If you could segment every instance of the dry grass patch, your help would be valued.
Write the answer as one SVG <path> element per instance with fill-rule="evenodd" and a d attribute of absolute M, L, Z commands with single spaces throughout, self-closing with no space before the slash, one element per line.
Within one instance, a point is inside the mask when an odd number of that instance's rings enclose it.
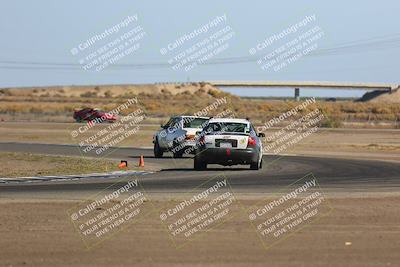
<path fill-rule="evenodd" d="M 116 161 L 101 159 L 86 159 L 78 157 L 55 156 L 26 153 L 0 152 L 0 160 L 1 164 L 0 173 L 0 177 L 11 177 L 34 176 L 57 175 L 80 174 L 115 171 L 118 170 L 117 163 Z"/>

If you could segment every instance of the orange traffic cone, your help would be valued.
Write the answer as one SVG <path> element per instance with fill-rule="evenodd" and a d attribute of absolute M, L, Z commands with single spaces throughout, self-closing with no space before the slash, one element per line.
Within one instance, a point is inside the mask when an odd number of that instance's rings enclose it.
<path fill-rule="evenodd" d="M 118 166 L 120 169 L 128 167 L 127 166 L 127 161 L 121 161 L 121 162 Z"/>
<path fill-rule="evenodd" d="M 143 155 L 141 155 L 139 161 L 139 167 L 144 167 L 145 166 L 144 162 L 144 158 Z"/>

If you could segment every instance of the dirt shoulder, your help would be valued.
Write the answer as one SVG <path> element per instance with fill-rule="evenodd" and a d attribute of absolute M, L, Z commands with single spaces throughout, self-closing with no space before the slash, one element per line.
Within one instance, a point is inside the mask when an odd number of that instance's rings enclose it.
<path fill-rule="evenodd" d="M 111 265 L 158 266 L 265 266 L 267 262 L 269 266 L 396 266 L 400 264 L 400 234 L 398 206 L 400 196 L 385 197 L 376 195 L 372 197 L 329 198 L 332 210 L 329 214 L 311 223 L 286 239 L 266 250 L 263 246 L 245 214 L 238 216 L 222 225 L 204 233 L 181 249 L 176 249 L 165 231 L 165 227 L 161 223 L 156 210 L 140 221 L 131 225 L 91 250 L 87 250 L 65 212 L 79 202 L 68 200 L 42 200 L 41 201 L 0 199 L 0 231 L 1 235 L 0 246 L 1 263 L 5 266 L 72 266 L 107 266 Z M 257 200 L 241 199 L 241 205 L 234 204 L 232 209 L 237 210 L 253 205 Z M 152 203 L 156 206 L 168 204 L 160 200 Z"/>
<path fill-rule="evenodd" d="M 119 170 L 117 161 L 105 159 L 85 159 L 81 157 L 54 156 L 46 155 L 41 155 L 28 153 L 0 152 L 0 160 L 1 164 L 0 173 L 0 177 L 27 177 L 34 176 L 57 175 L 82 174 L 91 173 L 98 173 L 115 171 Z"/>

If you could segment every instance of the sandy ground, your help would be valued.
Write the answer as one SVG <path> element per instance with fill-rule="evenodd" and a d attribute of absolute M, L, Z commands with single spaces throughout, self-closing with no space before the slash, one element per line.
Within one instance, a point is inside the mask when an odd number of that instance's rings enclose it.
<path fill-rule="evenodd" d="M 76 130 L 80 127 L 86 126 L 85 124 L 71 123 L 60 123 L 18 122 L 0 122 L 0 142 L 14 142 L 37 143 L 60 144 L 74 144 L 76 145 L 100 131 L 110 126 L 110 124 L 100 124 L 75 138 L 72 137 L 71 132 Z M 143 146 L 148 146 L 152 145 L 152 135 L 160 127 L 156 125 L 150 126 L 144 125 L 146 126 L 141 126 L 140 130 L 133 137 L 125 139 L 117 145 L 122 147 Z"/>
<path fill-rule="evenodd" d="M 237 210 L 239 215 L 223 224 L 207 232 L 201 232 L 199 237 L 190 241 L 184 246 L 178 249 L 174 246 L 160 221 L 157 211 L 153 210 L 141 220 L 133 223 L 110 238 L 91 249 L 87 250 L 67 215 L 66 211 L 78 203 L 77 200 L 37 200 L 1 198 L 0 203 L 0 249 L 1 266 L 120 266 L 124 265 L 137 266 L 198 266 L 202 265 L 213 266 L 400 266 L 400 227 L 398 223 L 400 219 L 399 207 L 400 195 L 385 196 L 378 193 L 368 197 L 336 197 L 332 194 L 328 199 L 332 208 L 330 213 L 308 224 L 304 228 L 269 248 L 265 249 L 241 208 L 253 205 L 259 199 L 239 198 L 232 209 Z M 152 203 L 159 207 L 167 203 L 160 200 Z"/>

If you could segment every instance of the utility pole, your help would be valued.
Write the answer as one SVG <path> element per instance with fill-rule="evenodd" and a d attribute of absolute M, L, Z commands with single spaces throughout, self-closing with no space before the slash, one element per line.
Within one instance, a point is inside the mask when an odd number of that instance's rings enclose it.
<path fill-rule="evenodd" d="M 294 95 L 295 101 L 300 101 L 300 89 L 299 88 L 295 88 L 295 94 Z"/>

